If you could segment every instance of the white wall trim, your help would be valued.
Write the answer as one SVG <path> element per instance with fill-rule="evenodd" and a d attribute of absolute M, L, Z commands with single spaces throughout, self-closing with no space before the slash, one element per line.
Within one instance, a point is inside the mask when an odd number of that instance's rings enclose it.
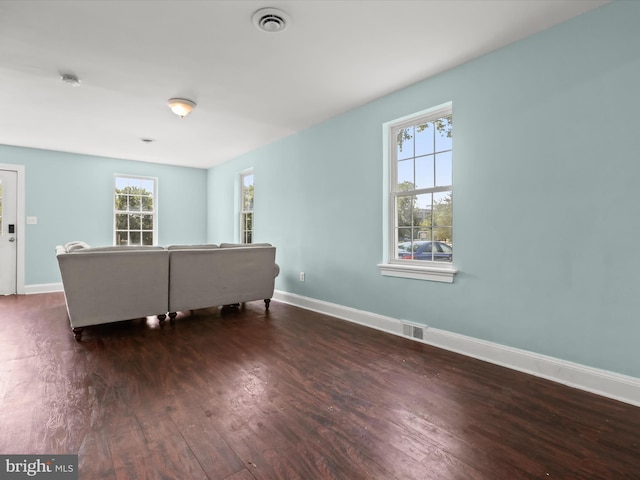
<path fill-rule="evenodd" d="M 63 286 L 61 282 L 59 283 L 41 284 L 37 284 L 29 285 L 25 286 L 25 294 L 37 294 L 46 293 L 63 292 Z"/>
<path fill-rule="evenodd" d="M 556 358 L 438 329 L 424 326 L 424 340 L 410 339 L 502 366 L 633 405 L 640 406 L 640 378 L 628 376 L 571 362 Z M 278 301 L 335 317 L 406 338 L 402 333 L 402 324 L 401 320 L 277 290 L 272 298 Z"/>

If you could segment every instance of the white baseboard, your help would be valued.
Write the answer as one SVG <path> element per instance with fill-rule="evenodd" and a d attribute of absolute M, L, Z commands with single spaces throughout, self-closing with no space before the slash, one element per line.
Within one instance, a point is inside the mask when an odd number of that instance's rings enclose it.
<path fill-rule="evenodd" d="M 29 295 L 30 294 L 50 293 L 57 292 L 63 292 L 63 287 L 62 283 L 51 283 L 49 284 L 41 284 L 25 285 L 25 294 Z"/>
<path fill-rule="evenodd" d="M 424 343 L 546 379 L 640 407 L 640 378 L 633 377 L 587 366 L 544 355 L 425 326 L 423 340 L 411 338 Z M 272 299 L 285 303 L 332 316 L 406 338 L 410 338 L 402 334 L 402 324 L 401 320 L 343 306 L 282 291 L 276 291 Z"/>

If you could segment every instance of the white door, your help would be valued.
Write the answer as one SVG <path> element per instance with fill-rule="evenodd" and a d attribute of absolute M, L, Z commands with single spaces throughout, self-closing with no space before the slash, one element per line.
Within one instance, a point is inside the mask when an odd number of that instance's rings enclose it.
<path fill-rule="evenodd" d="M 0 170 L 0 295 L 16 294 L 17 285 L 17 237 L 22 233 L 17 230 L 17 171 Z"/>

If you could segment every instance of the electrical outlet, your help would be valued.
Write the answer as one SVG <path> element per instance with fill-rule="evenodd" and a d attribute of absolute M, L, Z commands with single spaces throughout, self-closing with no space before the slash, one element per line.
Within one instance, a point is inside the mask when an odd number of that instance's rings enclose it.
<path fill-rule="evenodd" d="M 306 281 L 305 280 L 305 274 L 304 272 L 300 272 L 299 276 L 299 280 L 302 282 Z"/>

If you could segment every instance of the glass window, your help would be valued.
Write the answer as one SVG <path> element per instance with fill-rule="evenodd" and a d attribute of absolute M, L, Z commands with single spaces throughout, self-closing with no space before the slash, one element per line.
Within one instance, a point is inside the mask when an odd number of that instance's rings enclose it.
<path fill-rule="evenodd" d="M 241 243 L 252 243 L 253 239 L 254 211 L 254 176 L 253 171 L 248 171 L 241 174 L 241 195 L 240 199 L 241 203 L 240 214 L 240 225 Z"/>
<path fill-rule="evenodd" d="M 451 262 L 453 255 L 453 159 L 452 152 L 453 122 L 451 105 L 435 111 L 391 126 L 390 131 L 390 166 L 392 213 L 390 217 L 391 246 L 390 259 L 399 263 L 408 262 Z"/>
<path fill-rule="evenodd" d="M 116 175 L 115 179 L 114 200 L 114 245 L 155 245 L 157 241 L 157 201 L 156 197 L 157 189 L 157 180 L 152 178 Z"/>

